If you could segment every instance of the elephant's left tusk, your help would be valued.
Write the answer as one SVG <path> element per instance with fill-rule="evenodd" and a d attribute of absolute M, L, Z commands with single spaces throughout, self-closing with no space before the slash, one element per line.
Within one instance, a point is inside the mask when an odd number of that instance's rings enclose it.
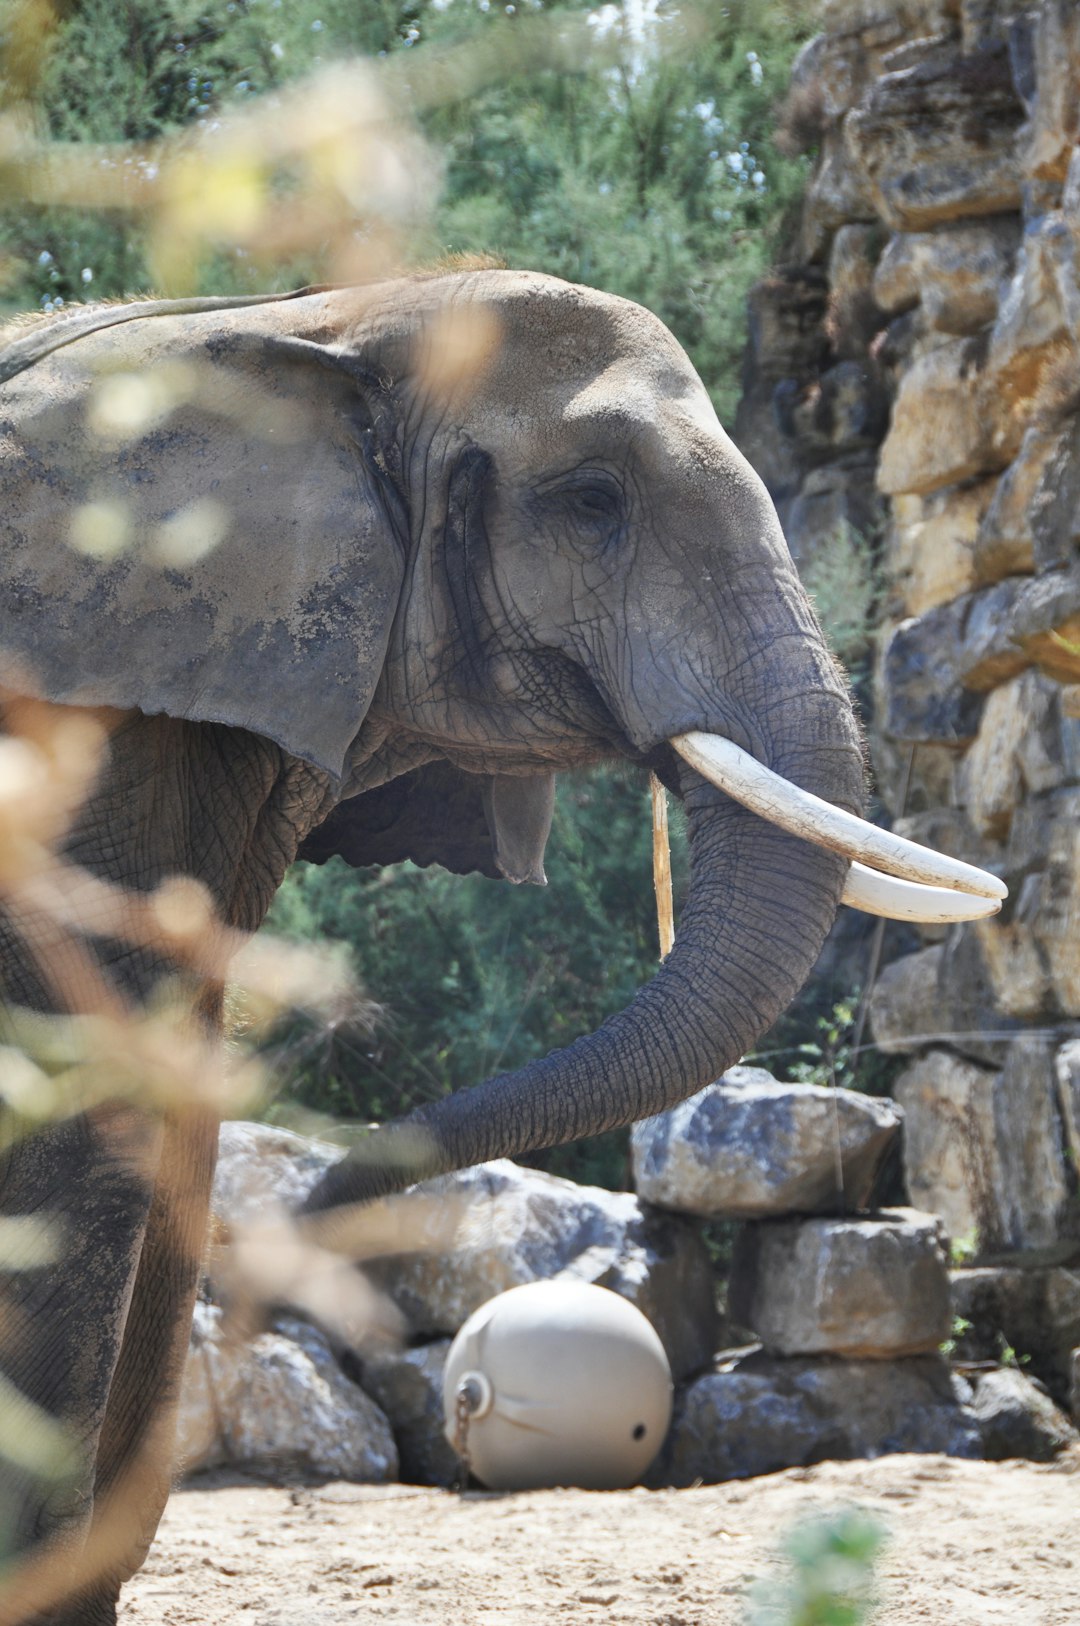
<path fill-rule="evenodd" d="M 943 924 L 981 919 L 998 913 L 1002 904 L 999 900 L 903 880 L 853 862 L 840 900 L 851 907 L 877 916 L 928 924 Z"/>
<path fill-rule="evenodd" d="M 852 860 L 863 860 L 877 871 L 931 887 L 1000 900 L 1008 896 L 1007 886 L 997 877 L 977 867 L 928 849 L 834 806 L 773 772 L 723 736 L 694 731 L 672 738 L 670 743 L 698 773 L 759 815 L 795 835 L 837 851 Z"/>

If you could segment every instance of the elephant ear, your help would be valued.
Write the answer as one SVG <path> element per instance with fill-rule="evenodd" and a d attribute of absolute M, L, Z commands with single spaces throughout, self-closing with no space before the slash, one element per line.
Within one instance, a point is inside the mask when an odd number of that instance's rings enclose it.
<path fill-rule="evenodd" d="M 297 857 L 321 864 L 336 854 L 353 866 L 387 865 L 407 859 L 423 867 L 434 862 L 457 874 L 475 873 L 544 885 L 544 851 L 554 805 L 554 774 L 521 777 L 467 774 L 445 761 L 436 761 L 406 773 L 382 786 L 339 803 L 302 844 Z"/>
<path fill-rule="evenodd" d="M 17 691 L 64 703 L 105 705 L 239 726 L 267 736 L 339 781 L 382 668 L 403 574 L 408 519 L 395 469 L 386 392 L 356 349 L 338 342 L 354 311 L 334 290 L 286 301 L 202 309 L 161 303 L 119 322 L 105 309 L 98 327 L 87 316 L 56 326 L 56 344 L 26 343 L 0 376 L 0 495 L 9 530 L 0 571 L 0 681 Z"/>

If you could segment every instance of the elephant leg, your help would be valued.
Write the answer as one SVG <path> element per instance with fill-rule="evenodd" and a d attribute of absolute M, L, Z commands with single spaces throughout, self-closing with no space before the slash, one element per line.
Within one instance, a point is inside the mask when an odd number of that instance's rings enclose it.
<path fill-rule="evenodd" d="M 218 1120 L 209 1113 L 184 1112 L 166 1118 L 159 1168 L 128 1315 L 98 1444 L 93 1518 L 83 1557 L 84 1572 L 95 1577 L 77 1595 L 44 1616 L 40 1626 L 114 1626 L 120 1586 L 142 1565 L 169 1494 L 173 1471 L 176 1412 L 204 1246 L 211 1184 L 216 1159 Z"/>
<path fill-rule="evenodd" d="M 78 1582 L 92 1520 L 99 1445 L 152 1205 L 163 1134 L 160 1122 L 130 1106 L 116 1103 L 67 1119 L 13 1145 L 0 1160 L 0 1216 L 38 1219 L 55 1242 L 57 1257 L 47 1264 L 12 1270 L 0 1279 L 0 1533 L 11 1566 L 0 1589 L 0 1624 L 23 1619 L 39 1602 L 62 1594 Z M 36 1419 L 46 1419 L 63 1444 L 67 1460 L 47 1466 L 35 1430 Z M 20 1418 L 23 1401 L 35 1409 Z"/>

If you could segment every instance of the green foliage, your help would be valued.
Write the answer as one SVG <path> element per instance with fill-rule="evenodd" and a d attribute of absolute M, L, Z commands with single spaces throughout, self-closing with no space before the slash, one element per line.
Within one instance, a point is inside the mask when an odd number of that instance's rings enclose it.
<path fill-rule="evenodd" d="M 850 673 L 858 673 L 865 669 L 870 654 L 875 612 L 882 586 L 881 573 L 877 565 L 872 541 L 845 523 L 815 547 L 812 557 L 801 571 L 802 580 L 813 602 L 833 649 Z"/>
<path fill-rule="evenodd" d="M 803 162 L 782 157 L 770 144 L 773 111 L 795 50 L 811 28 L 810 9 L 764 1 L 686 13 L 664 0 L 638 32 L 614 6 L 592 12 L 597 53 L 576 72 L 514 73 L 432 107 L 422 121 L 444 167 L 444 189 L 431 237 L 415 249 L 420 259 L 447 252 L 484 252 L 640 300 L 662 317 L 685 344 L 724 418 L 731 420 L 737 398 L 745 292 L 770 261 L 786 209 L 803 184 Z M 346 55 L 398 56 L 495 43 L 512 59 L 516 8 L 467 0 L 156 0 L 77 0 L 59 24 L 39 89 L 38 118 L 61 141 L 146 142 L 185 126 L 207 130 L 227 107 L 272 91 L 323 61 Z M 7 299 L 14 308 L 144 291 L 149 284 L 140 234 L 92 211 L 43 210 L 23 204 L 0 221 L 0 245 L 14 269 Z M 267 280 L 235 252 L 220 255 L 203 278 L 206 292 L 241 292 Z M 559 15 L 591 8 L 525 0 L 520 12 Z M 319 274 L 315 261 L 286 268 L 275 283 Z"/>
<path fill-rule="evenodd" d="M 860 1090 L 867 1094 L 884 1095 L 900 1064 L 897 1059 L 881 1055 L 875 1047 L 864 1042 L 856 1049 L 855 1039 L 859 1024 L 861 989 L 856 985 L 837 998 L 831 996 L 827 985 L 812 979 L 782 1018 L 761 1040 L 760 1047 L 746 1060 L 764 1066 L 778 1076 L 791 1081 Z"/>
<path fill-rule="evenodd" d="M 385 870 L 352 871 L 336 858 L 324 867 L 295 864 L 273 904 L 267 926 L 293 941 L 326 936 L 348 944 L 363 986 L 381 1010 L 373 1031 L 362 1015 L 330 1025 L 294 1024 L 276 1039 L 282 1083 L 292 1101 L 354 1119 L 378 1120 L 566 1045 L 624 1006 L 658 963 L 657 930 L 651 871 L 651 820 L 648 785 L 639 773 L 612 768 L 561 780 L 547 858 L 548 888 L 514 887 L 478 876 L 458 877 L 405 864 Z M 545 1166 L 618 1186 L 624 1176 L 625 1136 L 615 1136 L 598 1146 L 545 1161 Z M 673 820 L 673 863 L 677 890 L 686 878 L 685 838 Z"/>
<path fill-rule="evenodd" d="M 859 1510 L 852 1509 L 799 1525 L 787 1536 L 782 1549 L 791 1566 L 790 1580 L 756 1582 L 748 1599 L 747 1626 L 858 1626 L 867 1620 L 871 1606 L 875 1562 L 885 1542 L 885 1531 L 879 1522 Z"/>

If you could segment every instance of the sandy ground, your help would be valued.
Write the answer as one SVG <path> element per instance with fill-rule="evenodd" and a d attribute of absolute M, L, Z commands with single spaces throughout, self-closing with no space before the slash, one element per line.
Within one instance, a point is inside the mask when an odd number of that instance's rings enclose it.
<path fill-rule="evenodd" d="M 775 1567 L 779 1539 L 797 1520 L 853 1504 L 873 1512 L 888 1529 L 873 1626 L 1080 1626 L 1080 1451 L 1079 1447 L 1053 1466 L 975 1463 L 928 1456 L 887 1457 L 871 1463 L 828 1463 L 750 1481 L 680 1491 L 604 1493 L 565 1491 L 460 1495 L 408 1486 L 366 1487 L 343 1483 L 293 1489 L 208 1477 L 174 1494 L 148 1564 L 126 1591 L 122 1626 L 325 1626 L 390 1619 L 412 1626 L 588 1626 L 740 1626 L 747 1581 Z"/>

